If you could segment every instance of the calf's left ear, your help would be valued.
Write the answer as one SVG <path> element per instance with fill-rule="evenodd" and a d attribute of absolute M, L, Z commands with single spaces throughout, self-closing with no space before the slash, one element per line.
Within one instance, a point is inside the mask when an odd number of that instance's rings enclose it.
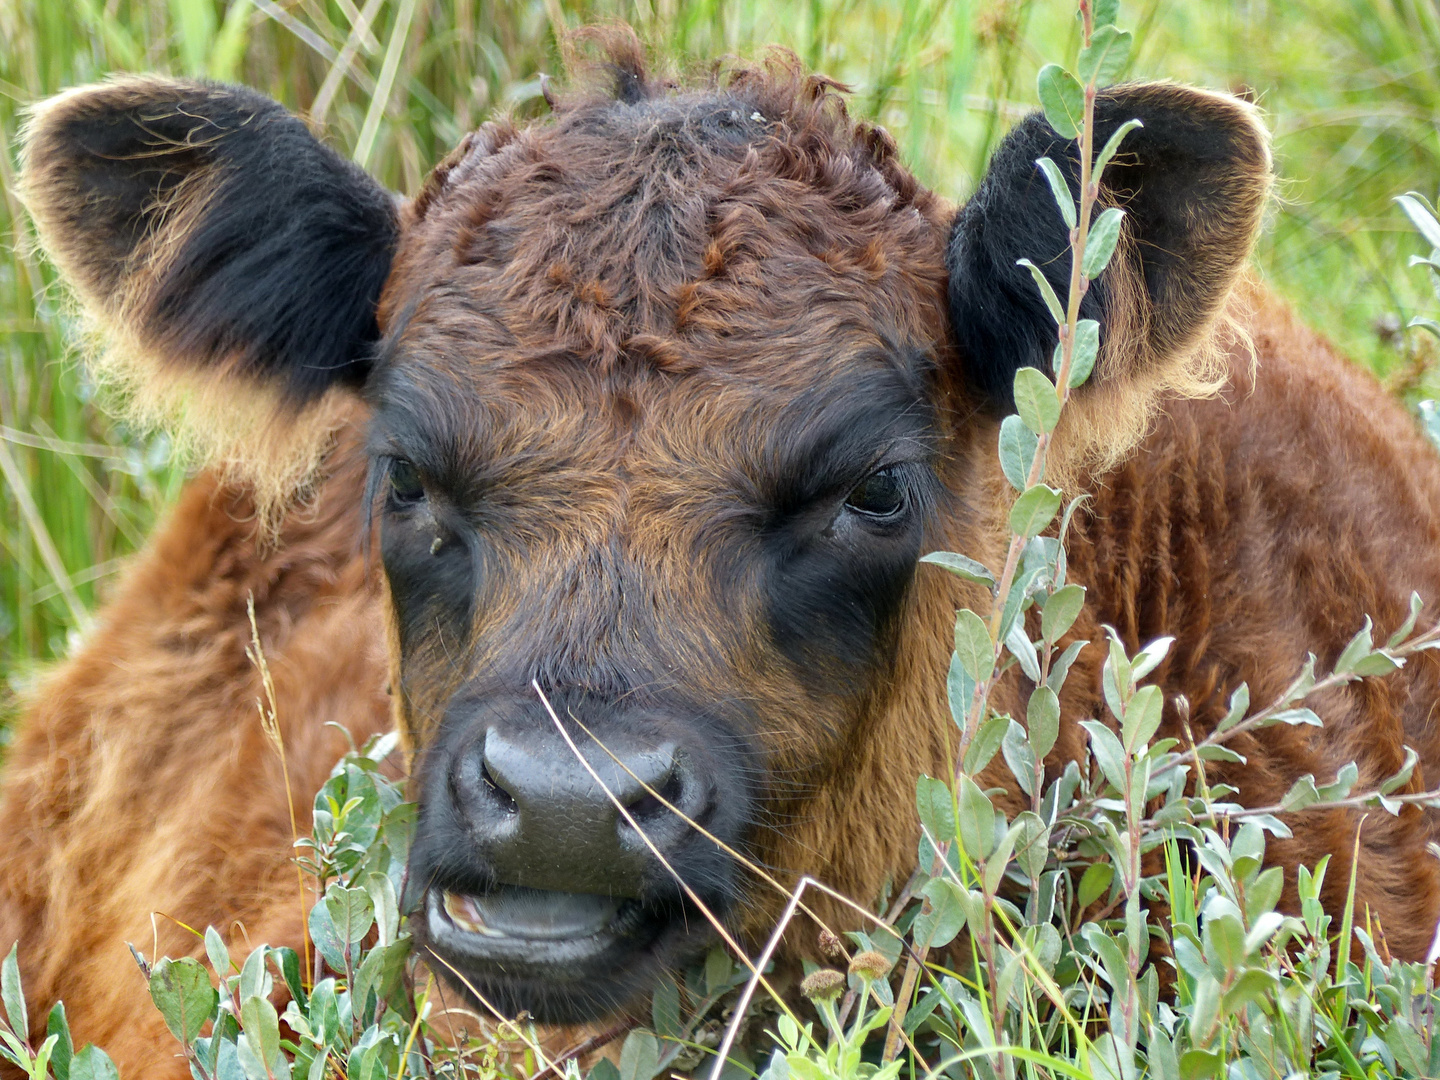
<path fill-rule="evenodd" d="M 1101 91 L 1096 100 L 1095 144 L 1098 149 L 1121 124 L 1137 118 L 1144 126 L 1130 131 L 1101 181 L 1100 202 L 1126 210 L 1120 243 L 1108 268 L 1089 286 L 1080 314 L 1100 323 L 1101 352 L 1091 383 L 1081 390 L 1076 405 L 1144 413 L 1148 399 L 1168 386 L 1185 387 L 1194 357 L 1220 315 L 1252 249 L 1272 180 L 1268 137 L 1252 106 L 1226 95 L 1169 84 L 1127 84 Z M 1049 373 L 1058 330 L 1028 270 L 1016 263 L 1023 257 L 1040 267 L 1063 303 L 1068 294 L 1071 265 L 1068 230 L 1036 160 L 1049 155 L 1078 197 L 1077 142 L 1060 137 L 1038 112 L 1020 123 L 999 146 L 977 191 L 955 218 L 947 252 L 951 317 L 967 385 L 997 413 L 1011 412 L 1014 372 L 1028 364 Z M 1089 417 L 1117 432 L 1143 427 L 1143 415 Z"/>
<path fill-rule="evenodd" d="M 26 129 L 22 152 L 22 190 L 45 247 L 106 341 L 96 363 L 101 375 L 120 383 L 132 412 L 195 432 L 209 455 L 244 461 L 279 490 L 303 476 L 328 432 L 315 404 L 336 388 L 356 387 L 367 374 L 370 346 L 378 335 L 375 311 L 399 231 L 393 198 L 367 174 L 313 137 L 302 122 L 273 100 L 246 88 L 152 77 L 128 77 L 67 92 L 36 107 Z"/>

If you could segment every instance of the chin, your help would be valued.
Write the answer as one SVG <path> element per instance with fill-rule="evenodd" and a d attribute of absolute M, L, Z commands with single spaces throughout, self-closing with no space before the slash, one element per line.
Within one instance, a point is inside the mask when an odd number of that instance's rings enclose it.
<path fill-rule="evenodd" d="M 513 1018 L 525 1012 L 544 1025 L 574 1025 L 600 1020 L 641 1008 L 661 976 L 696 959 L 714 939 L 706 917 L 681 900 L 655 903 L 618 897 L 499 886 L 483 894 L 460 893 L 436 887 L 428 890 L 411 920 L 412 931 L 434 970 L 482 1008 Z"/>

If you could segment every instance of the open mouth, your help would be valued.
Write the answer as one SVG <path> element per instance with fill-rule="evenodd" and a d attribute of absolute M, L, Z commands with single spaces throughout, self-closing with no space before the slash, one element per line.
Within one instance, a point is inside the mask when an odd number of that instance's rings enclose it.
<path fill-rule="evenodd" d="M 480 896 L 435 888 L 426 893 L 425 931 L 431 948 L 459 966 L 513 972 L 516 968 L 545 969 L 570 968 L 569 975 L 578 975 L 574 967 L 644 947 L 657 936 L 666 920 L 634 900 L 596 895 L 538 890 L 515 886 L 501 886 Z"/>

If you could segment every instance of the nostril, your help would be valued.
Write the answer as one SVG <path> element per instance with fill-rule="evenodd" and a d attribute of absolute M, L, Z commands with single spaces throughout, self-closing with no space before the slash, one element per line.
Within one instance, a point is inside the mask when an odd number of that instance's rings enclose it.
<path fill-rule="evenodd" d="M 652 784 L 650 791 L 644 791 L 642 796 L 627 807 L 628 813 L 638 821 L 644 819 L 687 812 L 683 799 L 685 792 L 685 782 L 680 770 L 676 769 L 671 771 L 659 786 Z"/>
<path fill-rule="evenodd" d="M 482 762 L 481 769 L 481 782 L 486 793 L 506 813 L 513 814 L 518 813 L 519 807 L 514 797 L 492 775 L 488 762 Z"/>

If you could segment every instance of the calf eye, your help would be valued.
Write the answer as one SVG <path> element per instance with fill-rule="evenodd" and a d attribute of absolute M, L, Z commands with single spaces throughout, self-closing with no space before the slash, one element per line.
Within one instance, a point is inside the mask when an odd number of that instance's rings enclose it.
<path fill-rule="evenodd" d="M 394 459 L 391 464 L 389 472 L 392 492 L 395 499 L 403 503 L 416 502 L 424 498 L 425 492 L 417 470 L 412 463 L 402 459 Z"/>
<path fill-rule="evenodd" d="M 847 497 L 845 504 L 848 509 L 872 519 L 889 519 L 898 516 L 906 506 L 906 492 L 899 467 L 889 466 L 873 473 L 854 488 Z"/>

